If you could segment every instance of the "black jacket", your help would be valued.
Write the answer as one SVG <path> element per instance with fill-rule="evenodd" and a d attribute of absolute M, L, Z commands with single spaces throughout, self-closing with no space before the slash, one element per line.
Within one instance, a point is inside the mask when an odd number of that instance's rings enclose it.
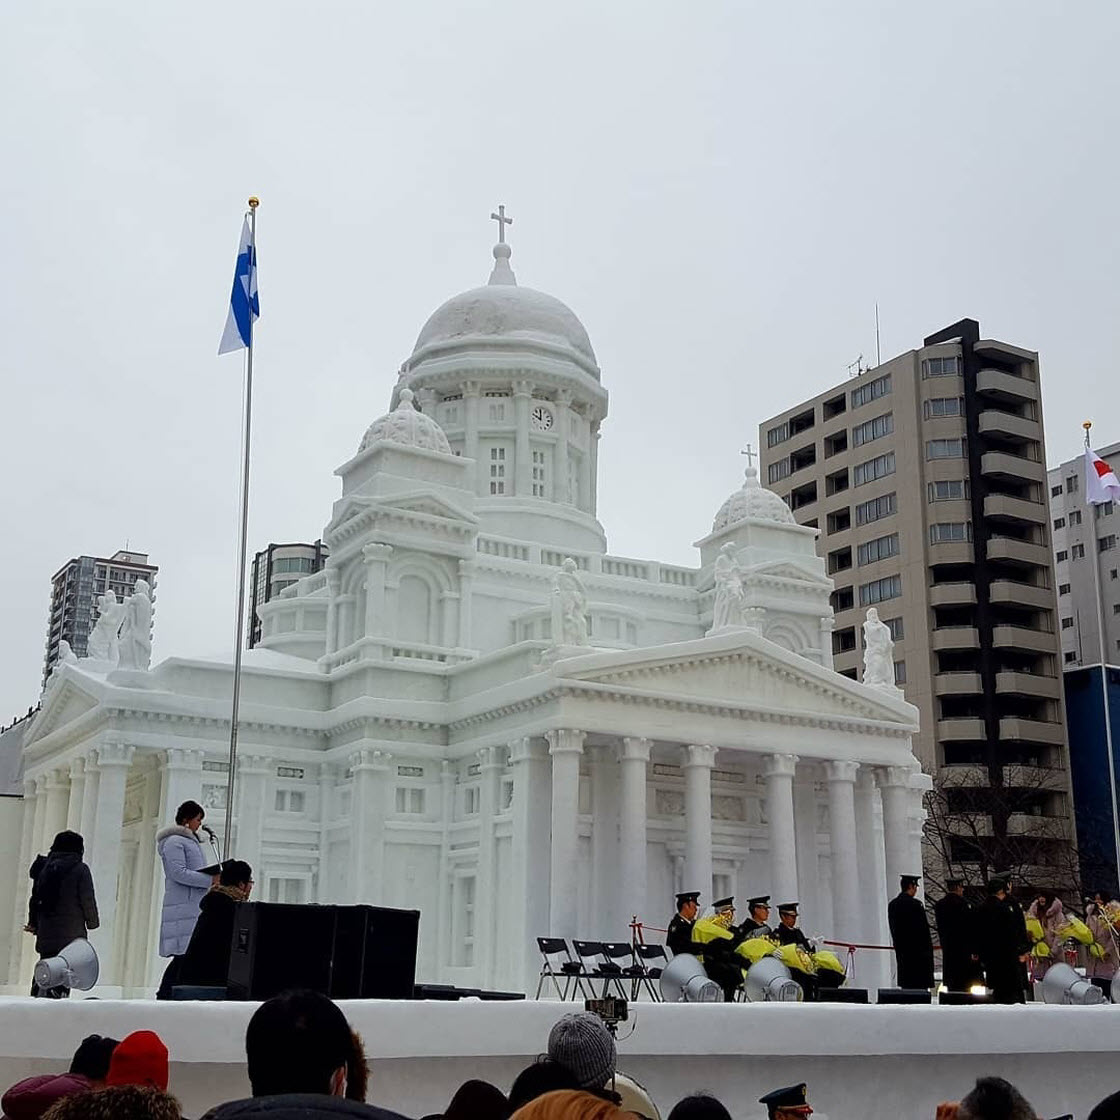
<path fill-rule="evenodd" d="M 177 984 L 225 987 L 227 983 L 237 900 L 217 889 L 213 889 L 201 899 L 199 916 L 186 951 L 182 959 Z"/>
<path fill-rule="evenodd" d="M 99 919 L 92 877 L 89 868 L 77 852 L 52 852 L 46 858 L 35 880 L 29 909 L 30 925 L 36 936 L 36 951 L 43 957 L 54 956 L 73 940 L 86 937 L 88 931 L 99 927 Z"/>
<path fill-rule="evenodd" d="M 676 914 L 669 922 L 666 938 L 666 944 L 674 956 L 682 953 L 691 954 L 697 951 L 692 942 L 692 933 L 694 921 L 683 918 L 680 914 Z"/>
<path fill-rule="evenodd" d="M 800 928 L 795 926 L 791 928 L 780 923 L 776 928 L 775 934 L 780 945 L 800 945 L 806 952 L 811 953 L 815 952 L 815 947 Z"/>
<path fill-rule="evenodd" d="M 286 1094 L 245 1099 L 226 1103 L 207 1112 L 202 1120 L 296 1120 L 328 1120 L 333 1117 L 372 1120 L 406 1120 L 400 1114 L 344 1098 L 312 1094 Z"/>
<path fill-rule="evenodd" d="M 888 904 L 888 922 L 895 952 L 899 987 L 906 989 L 928 989 L 933 987 L 933 948 L 925 907 L 917 898 L 902 892 Z"/>

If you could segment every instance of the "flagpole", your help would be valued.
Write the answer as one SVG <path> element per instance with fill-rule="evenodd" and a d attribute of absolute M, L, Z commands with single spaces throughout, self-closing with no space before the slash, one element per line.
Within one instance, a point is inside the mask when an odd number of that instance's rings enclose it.
<path fill-rule="evenodd" d="M 254 317 L 250 308 L 248 319 L 248 340 L 246 348 L 243 443 L 242 450 L 238 563 L 232 702 L 227 782 L 227 798 L 223 850 L 227 859 L 231 856 L 231 836 L 236 778 L 236 767 L 245 607 L 245 578 L 247 559 L 247 535 L 250 465 L 253 359 L 253 329 Z M 256 263 L 255 248 L 256 216 L 259 199 L 255 197 L 248 198 L 250 226 L 249 284 L 251 282 Z"/>
<path fill-rule="evenodd" d="M 1086 476 L 1085 507 L 1090 517 L 1091 539 L 1093 543 L 1092 562 L 1094 581 L 1103 707 L 1113 830 L 1115 865 L 1117 876 L 1117 888 L 1120 889 L 1120 815 L 1118 811 L 1115 767 L 1113 749 L 1105 633 L 1105 619 L 1103 613 L 1103 597 L 1100 574 L 1100 551 L 1097 543 L 1096 516 L 1096 506 L 1089 501 L 1088 480 Z M 1083 423 L 1085 434 L 1085 447 L 1089 451 L 1091 420 Z"/>

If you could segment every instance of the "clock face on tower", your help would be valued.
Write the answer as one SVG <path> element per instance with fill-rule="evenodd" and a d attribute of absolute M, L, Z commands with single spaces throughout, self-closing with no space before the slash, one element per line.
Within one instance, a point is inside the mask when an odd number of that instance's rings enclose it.
<path fill-rule="evenodd" d="M 553 416 L 549 410 L 541 406 L 536 406 L 531 413 L 531 420 L 533 427 L 539 430 L 547 430 L 551 428 L 553 424 Z"/>

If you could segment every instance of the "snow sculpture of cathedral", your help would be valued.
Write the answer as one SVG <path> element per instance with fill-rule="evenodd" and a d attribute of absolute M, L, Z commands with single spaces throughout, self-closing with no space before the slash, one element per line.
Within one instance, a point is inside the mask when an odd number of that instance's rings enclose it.
<path fill-rule="evenodd" d="M 587 332 L 563 302 L 516 283 L 503 237 L 488 284 L 451 298 L 425 324 L 392 392 L 391 411 L 370 425 L 339 473 L 342 487 L 324 535 L 329 564 L 262 608 L 262 646 L 245 653 L 232 849 L 254 866 L 258 899 L 297 902 L 367 902 L 421 910 L 419 977 L 431 981 L 522 990 L 537 971 L 536 935 L 627 939 L 632 916 L 664 926 L 675 890 L 699 889 L 705 897 L 765 893 L 800 902 L 806 930 L 858 941 L 880 937 L 888 887 L 920 867 L 922 776 L 910 749 L 918 713 L 899 694 L 858 684 L 832 670 L 830 582 L 814 538 L 752 471 L 717 512 L 694 569 L 611 555 L 596 515 L 597 449 L 608 400 Z M 63 663 L 52 677 L 24 744 L 25 810 L 20 869 L 65 825 L 83 831 L 101 902 L 103 991 L 138 995 L 152 986 L 162 879 L 153 839 L 184 798 L 201 798 L 217 832 L 224 821 L 231 665 L 228 660 L 170 658 L 140 675 L 85 661 Z M 19 934 L 8 980 L 22 989 L 31 965 L 30 939 Z"/>

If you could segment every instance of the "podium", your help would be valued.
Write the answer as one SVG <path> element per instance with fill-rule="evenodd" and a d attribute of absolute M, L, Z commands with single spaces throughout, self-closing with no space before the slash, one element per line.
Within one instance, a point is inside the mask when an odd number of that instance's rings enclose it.
<path fill-rule="evenodd" d="M 312 989 L 336 999 L 413 999 L 420 911 L 360 905 L 310 905 L 248 902 L 238 904 L 235 913 L 227 991 L 231 999 L 264 1000 L 290 989 Z"/>

